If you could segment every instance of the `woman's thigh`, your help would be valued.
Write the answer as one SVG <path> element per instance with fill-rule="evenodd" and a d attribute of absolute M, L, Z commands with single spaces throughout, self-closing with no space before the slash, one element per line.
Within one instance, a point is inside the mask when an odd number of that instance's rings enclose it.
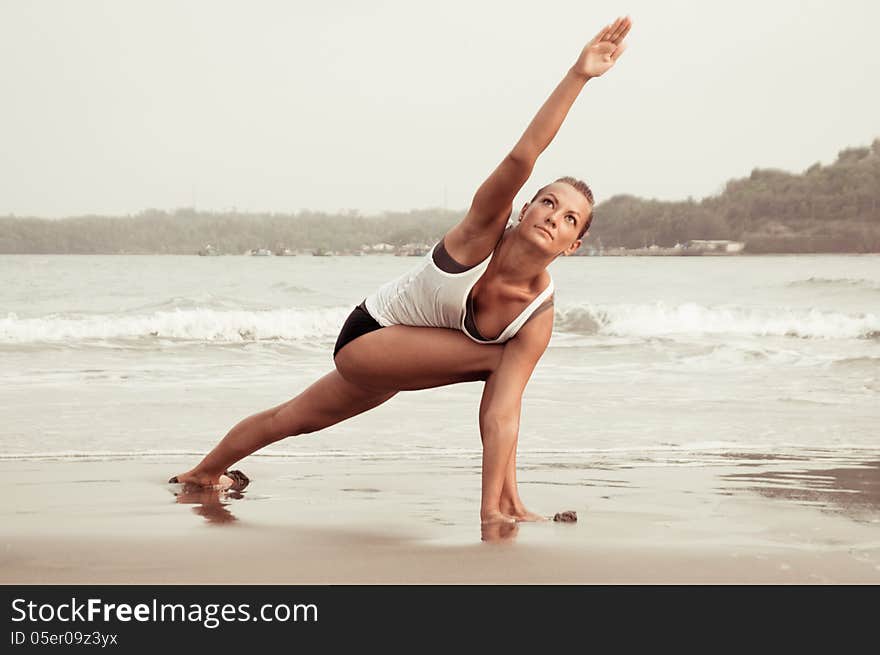
<path fill-rule="evenodd" d="M 484 380 L 497 368 L 504 346 L 500 344 L 477 344 L 460 331 L 451 329 L 394 325 L 367 333 L 346 344 L 335 357 L 336 370 L 348 381 L 363 388 L 379 391 L 398 391 L 424 389 L 462 382 Z"/>

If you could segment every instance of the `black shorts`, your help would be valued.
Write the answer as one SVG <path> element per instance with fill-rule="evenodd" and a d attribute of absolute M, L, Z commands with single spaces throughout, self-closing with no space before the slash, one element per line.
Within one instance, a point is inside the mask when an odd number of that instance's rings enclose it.
<path fill-rule="evenodd" d="M 351 341 L 362 335 L 383 327 L 370 315 L 365 306 L 365 301 L 362 301 L 350 314 L 346 320 L 342 328 L 336 342 L 333 355 L 334 358 L 343 347 Z"/>

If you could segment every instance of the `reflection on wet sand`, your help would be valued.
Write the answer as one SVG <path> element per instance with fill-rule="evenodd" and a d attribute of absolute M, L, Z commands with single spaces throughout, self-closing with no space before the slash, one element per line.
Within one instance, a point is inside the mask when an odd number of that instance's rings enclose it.
<path fill-rule="evenodd" d="M 225 524 L 239 520 L 230 512 L 228 499 L 242 499 L 245 494 L 236 490 L 216 490 L 193 485 L 183 485 L 181 491 L 175 493 L 177 504 L 192 504 L 194 513 L 205 518 L 210 524 Z"/>
<path fill-rule="evenodd" d="M 738 485 L 729 491 L 752 491 L 769 498 L 778 498 L 812 506 L 818 506 L 827 511 L 839 513 L 858 522 L 875 520 L 880 512 L 880 461 L 871 461 L 844 467 L 819 469 L 784 470 L 729 474 L 722 476 L 724 480 L 736 483 L 746 483 L 746 487 Z"/>
<path fill-rule="evenodd" d="M 481 523 L 481 541 L 489 543 L 499 543 L 514 540 L 519 531 L 519 527 L 517 523 Z"/>

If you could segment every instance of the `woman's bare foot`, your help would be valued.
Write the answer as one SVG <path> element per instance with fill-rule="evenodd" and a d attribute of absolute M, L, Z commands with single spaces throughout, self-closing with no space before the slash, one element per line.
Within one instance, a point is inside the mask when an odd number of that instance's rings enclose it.
<path fill-rule="evenodd" d="M 224 474 L 214 475 L 201 474 L 193 470 L 180 474 L 169 479 L 169 483 L 179 483 L 186 486 L 199 487 L 207 489 L 224 490 L 232 487 L 233 481 L 230 477 Z"/>
<path fill-rule="evenodd" d="M 522 504 L 506 503 L 508 504 L 502 503 L 501 507 L 503 513 L 514 518 L 518 522 L 542 522 L 549 521 L 547 517 L 535 513 L 528 510 Z"/>
<path fill-rule="evenodd" d="M 515 523 L 516 519 L 512 516 L 505 514 L 498 510 L 490 510 L 485 512 L 481 511 L 480 516 L 481 520 L 481 524 L 508 523 Z"/>
<path fill-rule="evenodd" d="M 209 475 L 193 470 L 172 477 L 168 483 L 179 483 L 187 486 L 224 491 L 230 489 L 241 491 L 248 485 L 249 479 L 240 471 L 236 470 L 217 475 Z"/>
<path fill-rule="evenodd" d="M 545 522 L 549 520 L 547 517 L 537 514 L 527 510 L 523 509 L 523 511 L 512 514 L 518 522 Z"/>

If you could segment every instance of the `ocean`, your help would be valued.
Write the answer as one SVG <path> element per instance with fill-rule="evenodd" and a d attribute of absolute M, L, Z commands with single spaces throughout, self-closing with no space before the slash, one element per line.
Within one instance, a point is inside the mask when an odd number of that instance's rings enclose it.
<path fill-rule="evenodd" d="M 560 259 L 550 267 L 557 286 L 554 335 L 525 392 L 519 445 L 520 463 L 541 462 L 561 466 L 576 460 L 616 466 L 699 465 L 721 458 L 807 457 L 854 463 L 877 457 L 880 420 L 880 255 L 802 255 L 709 257 L 592 257 Z M 387 255 L 352 257 L 43 256 L 0 256 L 0 407 L 0 459 L 118 459 L 187 456 L 197 461 L 238 419 L 291 398 L 332 367 L 332 346 L 349 311 L 377 286 L 417 264 L 417 259 Z M 479 459 L 478 407 L 482 383 L 467 383 L 438 389 L 400 393 L 385 405 L 322 432 L 273 444 L 258 456 L 275 458 L 390 459 L 458 458 L 473 463 Z"/>

